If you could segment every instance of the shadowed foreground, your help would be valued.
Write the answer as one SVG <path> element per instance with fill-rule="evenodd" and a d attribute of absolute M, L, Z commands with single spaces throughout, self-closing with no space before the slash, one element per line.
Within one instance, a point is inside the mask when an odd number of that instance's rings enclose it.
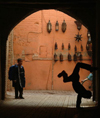
<path fill-rule="evenodd" d="M 82 105 L 80 105 L 84 107 L 84 109 L 75 109 L 76 101 L 77 94 L 73 92 L 67 91 L 68 92 L 62 91 L 24 91 L 24 95 L 25 99 L 14 99 L 14 92 L 7 92 L 7 96 L 6 100 L 1 103 L 0 106 L 0 118 L 99 118 L 99 114 L 97 114 L 97 109 L 91 99 L 90 100 L 86 99 L 82 99 Z"/>

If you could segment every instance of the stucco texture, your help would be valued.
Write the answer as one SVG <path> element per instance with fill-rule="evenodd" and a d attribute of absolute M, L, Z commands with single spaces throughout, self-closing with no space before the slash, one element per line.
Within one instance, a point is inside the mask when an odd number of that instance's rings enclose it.
<path fill-rule="evenodd" d="M 23 65 L 25 69 L 26 82 L 26 86 L 25 89 L 39 90 L 43 89 L 44 90 L 52 90 L 50 89 L 57 90 L 73 90 L 71 83 L 72 82 L 67 83 L 63 83 L 62 78 L 57 78 L 57 74 L 63 70 L 65 70 L 68 74 L 69 75 L 71 74 L 76 64 L 79 60 L 77 62 L 73 62 L 73 56 L 75 52 L 74 48 L 76 44 L 77 48 L 77 51 L 82 52 L 83 58 L 83 62 L 86 63 L 91 64 L 90 58 L 88 54 L 87 55 L 86 44 L 88 39 L 87 34 L 87 28 L 85 28 L 82 24 L 81 30 L 79 31 L 74 21 L 76 21 L 75 19 L 62 12 L 55 10 L 42 10 L 32 14 L 19 23 L 13 30 L 14 34 L 13 42 L 14 56 L 14 63 L 16 63 L 16 59 L 20 57 L 21 58 L 23 59 Z M 80 71 L 80 81 L 88 76 L 89 72 L 89 71 L 82 69 Z M 61 29 L 62 23 L 64 19 L 67 25 L 66 31 L 63 33 Z M 50 19 L 52 25 L 52 29 L 50 33 L 47 32 L 47 24 Z M 74 36 L 75 38 L 78 33 L 81 35 L 82 33 L 82 41 L 76 42 Z M 55 26 L 57 20 L 59 24 L 59 31 L 55 31 Z M 69 62 L 67 57 L 69 52 L 70 53 L 72 57 L 72 61 L 70 62 Z M 61 54 L 62 52 L 64 61 L 60 62 L 59 59 L 60 52 Z M 57 55 L 58 61 L 54 63 L 54 56 L 55 52 Z M 56 51 L 54 48 L 55 43 L 57 43 L 58 48 Z M 89 86 L 90 82 L 86 82 L 85 86 L 88 90 L 88 84 Z M 71 48 L 72 49 L 68 50 L 68 46 L 69 42 L 71 46 Z M 62 50 L 62 43 L 64 43 L 64 50 Z M 81 51 L 81 43 L 83 47 L 83 51 Z"/>

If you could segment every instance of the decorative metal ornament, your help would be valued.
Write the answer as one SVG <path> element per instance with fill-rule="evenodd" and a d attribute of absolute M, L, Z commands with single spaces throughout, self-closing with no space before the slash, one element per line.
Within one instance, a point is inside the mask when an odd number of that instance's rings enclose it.
<path fill-rule="evenodd" d="M 87 42 L 88 44 L 92 43 L 91 38 L 92 37 L 89 37 Z"/>
<path fill-rule="evenodd" d="M 76 44 L 74 50 L 75 48 L 75 52 L 77 52 L 77 49 Z"/>
<path fill-rule="evenodd" d="M 66 24 L 65 20 L 63 20 L 62 27 L 62 32 L 64 33 L 66 30 L 67 25 Z"/>
<path fill-rule="evenodd" d="M 79 60 L 82 61 L 82 54 L 80 52 Z"/>
<path fill-rule="evenodd" d="M 57 43 L 55 43 L 55 50 L 59 49 L 58 48 Z"/>
<path fill-rule="evenodd" d="M 77 61 L 77 55 L 75 53 L 73 57 L 74 61 Z"/>
<path fill-rule="evenodd" d="M 60 59 L 61 63 L 63 60 L 63 56 L 64 55 L 60 54 Z"/>
<path fill-rule="evenodd" d="M 89 38 L 86 45 L 86 49 L 89 56 L 92 57 L 92 43 L 93 42 L 89 41 Z"/>
<path fill-rule="evenodd" d="M 57 59 L 57 54 L 55 52 L 54 56 L 54 60 L 56 63 Z"/>
<path fill-rule="evenodd" d="M 83 46 L 81 44 L 81 51 L 83 51 Z"/>
<path fill-rule="evenodd" d="M 77 37 L 73 37 L 77 39 L 74 41 L 78 41 L 78 42 L 83 40 L 80 39 L 84 37 L 81 37 L 82 35 L 83 34 L 79 35 L 79 33 L 75 36 Z"/>
<path fill-rule="evenodd" d="M 49 22 L 47 24 L 47 29 L 48 33 L 50 33 L 52 29 L 52 25 L 49 19 Z"/>
<path fill-rule="evenodd" d="M 71 49 L 70 42 L 68 45 L 68 50 L 70 50 Z"/>
<path fill-rule="evenodd" d="M 72 59 L 70 54 L 68 54 L 68 61 L 72 61 Z"/>
<path fill-rule="evenodd" d="M 77 25 L 77 29 L 80 30 L 82 25 L 79 21 L 75 21 L 76 25 Z"/>
<path fill-rule="evenodd" d="M 88 29 L 87 36 L 89 39 L 90 35 L 91 37 L 90 32 Z"/>
<path fill-rule="evenodd" d="M 89 44 L 87 42 L 86 48 L 88 52 L 89 49 Z"/>
<path fill-rule="evenodd" d="M 60 30 L 59 29 L 59 25 L 58 21 L 56 21 L 55 28 L 56 31 Z"/>
<path fill-rule="evenodd" d="M 62 42 L 62 50 L 64 50 L 64 44 Z"/>

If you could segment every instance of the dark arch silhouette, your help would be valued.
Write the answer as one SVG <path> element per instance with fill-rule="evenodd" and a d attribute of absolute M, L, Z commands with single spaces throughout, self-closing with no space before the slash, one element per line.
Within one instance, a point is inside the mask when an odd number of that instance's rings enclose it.
<path fill-rule="evenodd" d="M 61 1 L 58 2 L 55 0 L 53 2 L 50 1 L 46 2 L 44 0 L 41 4 L 41 2 L 21 2 L 15 3 L 13 2 L 1 3 L 0 6 L 1 7 L 3 12 L 2 11 L 1 17 L 2 15 L 2 19 L 6 19 L 8 20 L 3 20 L 3 24 L 1 24 L 1 27 L 3 27 L 2 32 L 2 34 L 5 28 L 6 30 L 6 32 L 5 32 L 7 36 L 8 36 L 11 30 L 20 22 L 25 18 L 31 14 L 37 11 L 45 9 L 45 10 L 52 9 L 58 10 L 65 13 L 66 14 L 67 14 L 72 17 L 80 21 L 83 25 L 89 29 L 92 29 L 90 28 L 95 26 L 93 26 L 95 24 L 92 24 L 92 26 L 91 25 L 91 23 L 89 19 L 95 19 L 95 10 L 94 5 L 96 5 L 92 2 L 91 4 L 85 1 L 84 0 L 83 4 L 80 3 L 76 4 L 76 2 L 72 0 L 69 1 L 71 2 Z M 87 8 L 93 9 L 93 11 L 89 10 L 87 10 Z M 81 12 L 78 10 L 81 9 Z M 5 24 L 5 26 L 2 25 Z M 9 11 L 8 9 L 9 7 Z M 85 9 L 83 9 L 84 7 Z M 7 29 L 6 27 L 7 25 Z M 6 7 L 3 7 L 4 6 Z M 84 17 L 85 16 L 87 17 Z M 91 18 L 88 18 L 89 17 Z"/>

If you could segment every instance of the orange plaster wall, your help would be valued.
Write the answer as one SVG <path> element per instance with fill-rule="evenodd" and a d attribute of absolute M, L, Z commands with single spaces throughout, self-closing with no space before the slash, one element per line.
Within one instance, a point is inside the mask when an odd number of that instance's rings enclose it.
<path fill-rule="evenodd" d="M 76 20 L 60 11 L 52 10 L 42 10 L 35 13 L 34 13 L 26 18 L 21 22 L 13 29 L 14 35 L 13 43 L 14 55 L 14 63 L 16 63 L 16 59 L 20 57 L 21 58 L 23 59 L 23 65 L 25 69 L 26 81 L 26 85 L 25 89 L 31 89 L 35 90 L 40 89 L 52 90 L 50 89 L 59 90 L 73 90 L 71 83 L 64 83 L 62 82 L 62 78 L 57 78 L 57 74 L 63 70 L 66 70 L 66 73 L 67 71 L 69 76 L 71 74 L 76 63 L 74 61 L 68 62 L 67 59 L 68 52 L 73 56 L 74 52 L 74 48 L 76 44 L 77 48 L 78 49 L 76 50 L 81 51 L 81 43 L 83 46 L 83 50 L 82 55 L 83 53 L 83 59 L 90 59 L 90 58 L 87 53 L 86 49 L 87 37 L 87 30 L 82 24 L 82 28 L 80 31 L 78 30 L 76 24 L 73 22 L 76 21 Z M 64 61 L 62 62 L 58 61 L 54 63 L 54 54 L 55 52 L 58 56 L 58 60 L 61 52 L 64 56 Z M 88 71 L 81 69 L 80 71 L 81 79 L 85 79 L 89 73 Z M 66 19 L 65 20 L 67 24 L 67 28 L 65 33 L 63 33 L 61 29 L 61 25 L 64 19 Z M 52 25 L 52 29 L 51 33 L 47 33 L 47 24 L 50 19 Z M 77 42 L 74 37 L 76 37 L 76 33 L 77 35 L 79 31 L 79 34 L 82 34 L 82 41 Z M 59 32 L 55 31 L 55 24 L 58 19 L 59 25 Z M 56 43 L 57 41 L 58 49 L 54 50 L 55 41 Z M 71 46 L 71 50 L 69 51 L 68 50 L 68 44 L 69 42 Z M 63 42 L 64 44 L 64 50 L 61 49 L 61 46 Z M 85 60 L 82 62 L 89 63 L 90 65 L 90 61 Z M 84 86 L 87 87 L 88 85 Z"/>
<path fill-rule="evenodd" d="M 47 90 L 49 89 L 50 91 L 51 87 L 51 84 L 52 80 L 51 82 L 52 74 L 52 70 L 51 72 L 52 65 L 52 61 L 39 61 L 25 62 L 24 60 L 23 65 L 25 67 L 26 79 L 26 85 L 25 89 L 42 89 Z"/>

